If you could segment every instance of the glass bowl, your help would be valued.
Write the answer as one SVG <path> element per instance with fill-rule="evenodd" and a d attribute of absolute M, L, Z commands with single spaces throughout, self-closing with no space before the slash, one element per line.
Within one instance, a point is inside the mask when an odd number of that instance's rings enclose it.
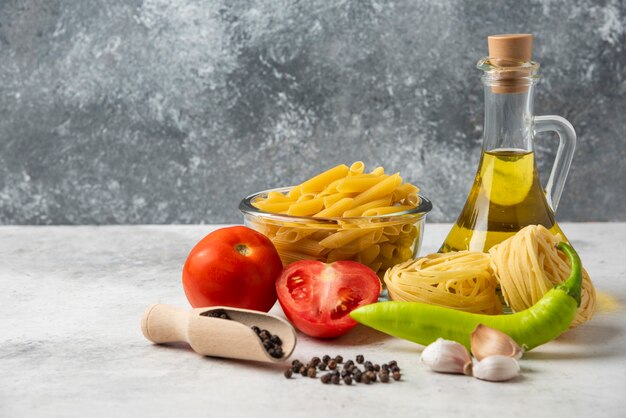
<path fill-rule="evenodd" d="M 271 192 L 289 193 L 291 187 L 263 191 L 250 195 L 242 200 L 239 207 L 244 216 L 244 224 L 268 236 L 275 246 L 285 266 L 295 261 L 307 259 L 331 263 L 340 260 L 354 260 L 369 266 L 381 277 L 389 267 L 414 257 L 420 251 L 426 215 L 432 208 L 432 203 L 425 197 L 419 194 L 419 203 L 417 207 L 405 211 L 377 216 L 343 217 L 329 218 L 287 215 L 267 212 L 252 206 L 256 199 L 264 198 Z"/>

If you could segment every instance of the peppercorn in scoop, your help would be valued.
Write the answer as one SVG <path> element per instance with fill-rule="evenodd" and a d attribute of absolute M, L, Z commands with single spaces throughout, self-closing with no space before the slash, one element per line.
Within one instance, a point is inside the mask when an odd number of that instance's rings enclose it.
<path fill-rule="evenodd" d="M 282 341 L 278 335 L 273 334 L 269 331 L 265 329 L 261 329 L 257 326 L 251 326 L 251 328 L 260 339 L 264 348 L 271 357 L 276 358 L 281 358 L 284 356 L 284 352 L 282 348 Z M 203 316 L 228 320 L 232 320 L 224 309 L 216 309 L 199 314 Z M 298 371 L 292 371 L 295 373 Z"/>

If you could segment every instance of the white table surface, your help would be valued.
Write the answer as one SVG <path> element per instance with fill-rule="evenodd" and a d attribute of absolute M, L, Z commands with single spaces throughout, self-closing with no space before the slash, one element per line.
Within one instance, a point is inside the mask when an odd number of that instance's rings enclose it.
<path fill-rule="evenodd" d="M 286 367 L 203 357 L 184 347 L 154 346 L 144 339 L 138 323 L 145 307 L 156 302 L 188 307 L 181 285 L 181 268 L 191 247 L 216 226 L 0 227 L 0 417 L 209 416 L 213 417 L 386 416 L 521 417 L 626 416 L 626 320 L 623 307 L 626 300 L 626 223 L 560 225 L 579 252 L 599 292 L 616 299 L 618 307 L 605 303 L 593 321 L 525 355 L 521 361 L 522 377 L 508 383 L 490 383 L 468 377 L 433 373 L 418 363 L 421 346 L 359 326 L 345 336 L 331 341 L 314 340 L 301 334 L 293 357 L 305 360 L 314 355 L 339 354 L 352 359 L 359 353 L 377 363 L 396 359 L 403 370 L 403 381 L 386 384 L 347 386 L 322 385 L 319 380 L 299 377 L 288 381 L 281 374 Z M 427 224 L 422 254 L 436 250 L 451 225 Z M 277 304 L 271 312 L 283 316 Z"/>

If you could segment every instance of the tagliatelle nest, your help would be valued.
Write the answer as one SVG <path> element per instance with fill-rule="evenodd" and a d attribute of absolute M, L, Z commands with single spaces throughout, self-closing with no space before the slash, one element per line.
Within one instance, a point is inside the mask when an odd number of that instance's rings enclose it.
<path fill-rule="evenodd" d="M 434 254 L 401 263 L 387 270 L 384 276 L 384 281 L 387 286 L 391 299 L 395 301 L 411 301 L 427 303 L 469 312 L 487 314 L 499 314 L 503 309 L 496 292 L 497 283 L 489 255 L 484 253 L 465 251 L 442 254 Z"/>
<path fill-rule="evenodd" d="M 531 225 L 524 228 L 516 234 L 499 244 L 491 248 L 489 252 L 492 260 L 492 265 L 500 285 L 505 302 L 516 312 L 524 310 L 535 304 L 549 290 L 569 277 L 571 269 L 566 255 L 556 249 L 556 245 L 563 240 L 560 235 L 554 235 L 547 229 L 540 225 Z M 581 293 L 581 304 L 571 325 L 572 328 L 590 320 L 595 312 L 596 298 L 595 290 L 587 272 L 583 268 L 583 279 Z"/>

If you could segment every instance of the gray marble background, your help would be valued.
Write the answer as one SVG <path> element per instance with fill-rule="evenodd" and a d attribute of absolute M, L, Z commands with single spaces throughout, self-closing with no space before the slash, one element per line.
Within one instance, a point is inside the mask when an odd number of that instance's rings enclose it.
<path fill-rule="evenodd" d="M 493 33 L 530 32 L 536 35 L 535 58 L 543 64 L 536 102 L 536 114 L 560 114 L 572 122 L 580 136 L 577 151 L 558 213 L 559 220 L 626 220 L 626 150 L 626 5 L 622 0 L 512 0 L 386 1 L 264 0 L 0 0 L 0 224 L 212 223 L 241 221 L 236 208 L 240 198 L 253 191 L 294 183 L 335 164 L 357 160 L 382 165 L 419 184 L 436 205 L 429 220 L 453 221 L 465 200 L 478 161 L 483 118 L 482 89 L 474 62 L 486 54 L 486 36 Z M 539 166 L 544 178 L 554 156 L 554 139 L 549 134 L 538 139 Z"/>

